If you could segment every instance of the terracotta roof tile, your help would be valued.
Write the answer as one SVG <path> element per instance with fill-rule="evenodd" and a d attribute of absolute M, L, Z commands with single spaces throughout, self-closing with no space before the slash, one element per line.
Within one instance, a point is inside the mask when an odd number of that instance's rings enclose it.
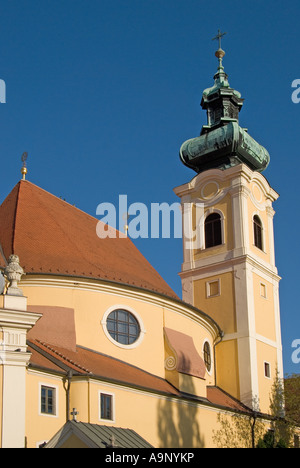
<path fill-rule="evenodd" d="M 250 409 L 248 408 L 239 401 L 218 387 L 207 387 L 207 397 L 208 401 L 215 405 L 220 406 L 221 406 L 235 410 L 245 412 L 250 412 Z"/>
<path fill-rule="evenodd" d="M 29 349 L 34 349 L 36 353 L 32 357 L 30 363 L 34 366 L 38 365 L 37 358 L 37 353 L 40 353 L 51 362 L 51 365 L 61 366 L 65 369 L 68 368 L 81 375 L 90 375 L 107 380 L 118 382 L 164 393 L 175 395 L 179 395 L 179 392 L 165 380 L 136 367 L 119 360 L 103 354 L 83 347 L 77 346 L 76 351 L 73 351 L 39 341 L 39 340 L 28 341 Z"/>
<path fill-rule="evenodd" d="M 71 370 L 78 375 L 93 377 L 153 391 L 178 397 L 191 398 L 204 404 L 210 404 L 216 407 L 221 407 L 243 412 L 251 412 L 250 409 L 218 387 L 207 386 L 207 398 L 203 399 L 183 394 L 162 378 L 149 373 L 141 369 L 114 358 L 84 347 L 77 346 L 75 351 L 56 346 L 36 340 L 30 340 L 28 343 L 29 350 L 32 354 L 30 362 L 30 366 L 61 372 Z"/>
<path fill-rule="evenodd" d="M 31 183 L 23 180 L 18 183 L 0 206 L 0 243 L 6 258 L 13 253 L 19 255 L 21 264 L 25 272 L 46 273 L 84 277 L 99 278 L 119 282 L 154 291 L 176 299 L 179 298 L 139 251 L 130 239 L 117 231 L 117 238 L 109 238 L 101 239 L 97 236 L 96 229 L 98 220 Z"/>

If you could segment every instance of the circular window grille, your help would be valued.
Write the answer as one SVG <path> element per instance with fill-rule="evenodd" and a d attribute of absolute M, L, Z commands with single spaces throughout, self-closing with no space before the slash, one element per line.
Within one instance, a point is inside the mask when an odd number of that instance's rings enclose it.
<path fill-rule="evenodd" d="M 134 315 L 125 310 L 119 309 L 110 313 L 107 318 L 106 324 L 107 330 L 110 336 L 117 342 L 123 345 L 130 345 L 136 342 L 140 335 L 140 328 L 139 324 Z"/>
<path fill-rule="evenodd" d="M 211 370 L 211 350 L 210 346 L 208 342 L 205 342 L 204 345 L 203 352 L 205 365 L 208 372 L 212 371 Z"/>

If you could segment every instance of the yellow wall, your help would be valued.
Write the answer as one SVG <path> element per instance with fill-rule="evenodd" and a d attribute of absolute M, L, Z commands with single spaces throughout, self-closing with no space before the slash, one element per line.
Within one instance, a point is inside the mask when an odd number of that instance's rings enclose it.
<path fill-rule="evenodd" d="M 213 446 L 211 429 L 215 427 L 217 413 L 214 409 L 202 407 L 192 402 L 187 402 L 174 398 L 170 398 L 146 392 L 94 380 L 86 378 L 81 379 L 74 377 L 71 386 L 71 410 L 74 406 L 79 413 L 77 417 L 79 421 L 103 425 L 129 428 L 134 430 L 152 445 L 159 448 L 175 447 L 208 447 Z M 26 432 L 28 448 L 36 448 L 37 443 L 49 440 L 55 433 L 59 431 L 66 421 L 65 414 L 65 393 L 61 381 L 46 376 L 41 373 L 30 373 L 27 385 L 27 400 L 28 416 L 26 426 Z M 59 412 L 59 417 L 43 416 L 39 414 L 37 406 L 39 386 L 40 382 L 46 383 L 50 386 L 58 384 Z M 113 394 L 115 401 L 115 419 L 113 423 L 109 421 L 101 421 L 99 417 L 99 391 Z"/>
<path fill-rule="evenodd" d="M 193 403 L 184 402 L 174 398 L 169 398 L 145 392 L 140 392 L 134 389 L 127 388 L 127 389 L 95 381 L 90 381 L 90 401 L 91 413 L 90 422 L 98 424 L 112 425 L 108 420 L 106 423 L 99 421 L 99 390 L 104 392 L 113 393 L 115 398 L 115 421 L 113 425 L 117 427 L 124 427 L 133 429 L 148 442 L 155 447 L 200 447 L 212 445 L 212 440 L 208 428 L 214 426 L 216 419 L 216 413 L 209 409 L 202 408 Z M 72 384 L 72 397 L 75 398 L 76 393 L 80 393 L 83 383 L 77 381 Z M 78 409 L 80 414 L 83 409 L 79 405 Z"/>
<path fill-rule="evenodd" d="M 270 251 L 269 234 L 268 221 L 266 209 L 260 210 L 258 208 L 249 197 L 248 199 L 248 213 L 249 235 L 249 247 L 252 253 L 258 257 L 265 262 L 270 262 Z M 256 214 L 259 216 L 262 222 L 263 228 L 263 251 L 254 245 L 254 237 L 253 218 Z M 264 197 L 263 199 L 264 203 L 266 200 Z M 249 186 L 252 188 L 252 185 Z"/>
<path fill-rule="evenodd" d="M 196 280 L 193 282 L 194 296 L 194 300 L 195 306 L 207 313 L 217 322 L 225 333 L 232 333 L 236 332 L 235 296 L 233 274 L 230 272 L 213 276 L 213 274 L 206 278 Z M 207 297 L 207 282 L 215 281 L 220 280 L 220 295 L 215 297 Z"/>
<path fill-rule="evenodd" d="M 24 280 L 21 288 L 28 299 L 28 311 L 31 305 L 44 305 L 74 308 L 77 344 L 111 356 L 133 365 L 166 379 L 164 327 L 171 328 L 192 337 L 199 355 L 203 358 L 203 345 L 206 340 L 210 342 L 213 360 L 213 345 L 217 335 L 213 335 L 210 327 L 203 326 L 204 321 L 194 310 L 185 312 L 184 308 L 146 297 L 127 297 L 126 292 L 120 290 L 117 294 L 107 293 L 102 289 L 92 290 L 88 281 L 86 287 L 81 282 L 81 289 L 72 284 L 68 287 L 64 284 L 50 288 L 46 278 L 35 287 L 27 276 L 28 286 Z M 162 446 L 167 435 L 161 431 L 165 424 L 166 411 L 173 426 L 172 430 L 180 444 L 189 444 L 187 436 L 190 432 L 189 423 L 196 427 L 194 446 L 201 445 L 204 439 L 205 419 L 194 421 L 200 410 L 190 404 L 184 403 L 176 399 L 170 399 L 134 389 L 125 389 L 118 386 L 87 379 L 72 378 L 70 412 L 74 406 L 79 412 L 78 419 L 81 421 L 109 425 L 113 423 L 99 420 L 99 390 L 112 392 L 115 396 L 116 418 L 113 424 L 120 427 L 131 427 L 154 446 Z M 66 420 L 66 392 L 61 378 L 29 370 L 27 376 L 27 393 L 26 436 L 30 447 L 49 439 L 62 427 Z M 128 308 L 135 311 L 142 320 L 146 331 L 143 341 L 137 348 L 128 350 L 120 348 L 111 342 L 104 333 L 101 323 L 104 314 L 111 306 Z M 57 417 L 40 415 L 38 406 L 40 387 L 40 383 L 57 386 L 59 395 L 59 412 Z M 179 376 L 178 386 L 185 390 L 189 389 L 202 397 L 206 397 L 206 385 L 215 385 L 213 368 L 211 374 L 206 373 L 206 380 L 183 375 Z M 176 438 L 172 447 L 176 447 Z"/>
<path fill-rule="evenodd" d="M 26 381 L 26 419 L 25 434 L 27 438 L 27 442 L 28 448 L 36 448 L 36 444 L 44 441 L 48 441 L 63 425 L 66 421 L 66 393 L 63 387 L 63 383 L 61 378 L 38 372 L 28 371 Z M 41 414 L 40 411 L 40 384 L 42 384 L 51 387 L 57 387 L 58 403 L 58 410 L 56 416 Z"/>
<path fill-rule="evenodd" d="M 28 310 L 33 305 L 46 305 L 73 308 L 75 312 L 76 342 L 80 345 L 111 356 L 143 369 L 160 377 L 165 377 L 164 358 L 164 326 L 184 333 L 193 338 L 195 347 L 202 358 L 204 341 L 208 340 L 212 347 L 214 339 L 208 328 L 202 326 L 202 319 L 192 318 L 179 309 L 169 307 L 158 304 L 145 298 L 136 299 L 120 294 L 108 294 L 102 291 L 87 290 L 70 286 L 69 288 L 44 286 L 36 287 L 26 287 L 25 281 L 23 291 L 28 297 Z M 109 340 L 104 331 L 101 322 L 105 313 L 110 307 L 122 307 L 137 314 L 141 319 L 145 328 L 145 333 L 142 342 L 135 348 L 131 349 L 121 348 Z"/>
<path fill-rule="evenodd" d="M 273 284 L 258 275 L 254 273 L 253 275 L 254 291 L 255 317 L 256 326 L 256 330 L 257 334 L 261 335 L 270 340 L 276 341 L 275 323 L 274 308 L 274 297 Z M 266 297 L 263 297 L 264 292 L 266 293 Z"/>
<path fill-rule="evenodd" d="M 240 398 L 239 376 L 238 365 L 238 359 L 237 340 L 229 340 L 219 343 L 216 347 L 216 362 L 217 368 L 216 385 L 223 389 L 228 393 L 238 399 Z"/>
<path fill-rule="evenodd" d="M 116 296 L 97 291 L 78 289 L 76 287 L 64 288 L 50 288 L 52 287 L 29 288 L 23 287 L 24 293 L 28 295 L 28 310 L 33 305 L 44 305 L 74 308 L 75 314 L 76 342 L 82 346 L 92 349 L 125 361 L 142 368 L 146 367 L 148 371 L 160 376 L 164 375 L 163 361 L 161 357 L 164 351 L 163 342 L 163 312 L 162 308 L 146 302 L 139 301 L 126 297 Z M 131 349 L 126 349 L 120 348 L 111 342 L 105 335 L 101 322 L 106 311 L 113 306 L 130 307 L 140 315 L 143 321 L 146 331 L 143 341 L 137 348 Z"/>
<path fill-rule="evenodd" d="M 275 348 L 259 341 L 257 342 L 258 379 L 260 391 L 260 407 L 263 408 L 263 411 L 268 412 L 270 407 L 270 397 L 273 383 L 276 375 L 277 361 L 277 353 Z M 270 363 L 270 368 L 271 374 L 270 378 L 265 377 L 264 368 L 264 362 Z"/>

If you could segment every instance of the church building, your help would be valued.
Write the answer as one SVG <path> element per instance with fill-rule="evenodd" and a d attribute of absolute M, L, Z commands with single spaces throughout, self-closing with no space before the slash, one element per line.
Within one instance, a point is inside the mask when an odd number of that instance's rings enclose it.
<path fill-rule="evenodd" d="M 239 113 L 243 104 L 241 94 L 230 86 L 223 65 L 224 52 L 220 44 L 217 52 L 218 66 L 213 86 L 203 92 L 201 105 L 207 114 L 207 124 L 202 127 L 200 135 L 183 143 L 180 149 L 181 162 L 191 169 L 191 179 L 173 190 L 180 201 L 188 229 L 183 229 L 182 298 L 178 297 L 127 236 L 120 233 L 102 240 L 96 235 L 98 220 L 30 182 L 24 162 L 23 176 L 0 205 L 0 447 L 5 448 L 98 448 L 115 447 L 138 448 L 209 448 L 215 446 L 214 432 L 218 429 L 218 415 L 250 417 L 254 410 L 269 425 L 269 398 L 276 373 L 283 377 L 278 285 L 280 279 L 275 265 L 273 223 L 273 204 L 279 196 L 262 174 L 270 160 L 268 152 L 239 125 Z M 184 235 L 192 231 L 193 237 Z"/>

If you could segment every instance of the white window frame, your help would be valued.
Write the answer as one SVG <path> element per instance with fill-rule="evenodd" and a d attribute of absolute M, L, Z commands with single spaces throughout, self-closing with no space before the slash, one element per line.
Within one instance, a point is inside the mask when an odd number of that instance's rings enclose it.
<path fill-rule="evenodd" d="M 271 379 L 271 364 L 269 362 L 265 361 L 264 362 L 264 377 L 268 379 Z M 266 375 L 266 365 L 268 365 L 269 375 Z"/>
<path fill-rule="evenodd" d="M 58 386 L 51 383 L 39 382 L 39 386 L 38 411 L 38 415 L 53 418 L 58 418 L 59 416 L 59 395 Z M 41 410 L 41 400 L 42 396 L 41 393 L 42 387 L 46 387 L 55 390 L 55 414 L 43 413 Z"/>
<path fill-rule="evenodd" d="M 99 417 L 99 421 L 107 423 L 115 423 L 115 399 L 115 394 L 111 392 L 102 389 L 98 391 L 98 397 L 99 411 L 98 413 Z M 101 397 L 102 393 L 103 395 L 107 395 L 111 397 L 112 409 L 112 414 L 113 418 L 111 419 L 109 419 L 101 418 Z"/>
<path fill-rule="evenodd" d="M 203 250 L 213 249 L 225 245 L 225 217 L 222 211 L 218 209 L 214 208 L 209 208 L 204 214 L 201 218 L 199 224 L 201 236 L 200 235 L 201 243 L 200 248 Z M 210 215 L 215 213 L 219 215 L 220 215 L 221 225 L 221 244 L 211 247 L 206 248 L 205 229 L 205 224 L 206 218 Z"/>
<path fill-rule="evenodd" d="M 146 331 L 141 317 L 135 310 L 128 306 L 123 304 L 116 304 L 107 309 L 102 318 L 101 323 L 104 332 L 106 336 L 114 345 L 119 347 L 125 350 L 130 350 L 138 347 L 142 342 L 144 338 Z M 107 329 L 107 319 L 110 313 L 119 309 L 125 310 L 130 313 L 134 316 L 138 323 L 140 328 L 140 334 L 137 340 L 133 343 L 129 345 L 125 345 L 114 340 Z"/>
<path fill-rule="evenodd" d="M 260 296 L 265 299 L 268 299 L 268 291 L 267 284 L 266 284 L 262 282 L 260 282 Z M 265 296 L 263 293 L 263 288 L 265 288 Z"/>
<path fill-rule="evenodd" d="M 219 297 L 221 294 L 221 282 L 219 277 L 218 279 L 209 281 L 206 282 L 206 297 L 208 298 L 212 298 Z M 210 285 L 214 283 L 218 283 L 218 294 L 211 295 L 210 292 Z"/>

